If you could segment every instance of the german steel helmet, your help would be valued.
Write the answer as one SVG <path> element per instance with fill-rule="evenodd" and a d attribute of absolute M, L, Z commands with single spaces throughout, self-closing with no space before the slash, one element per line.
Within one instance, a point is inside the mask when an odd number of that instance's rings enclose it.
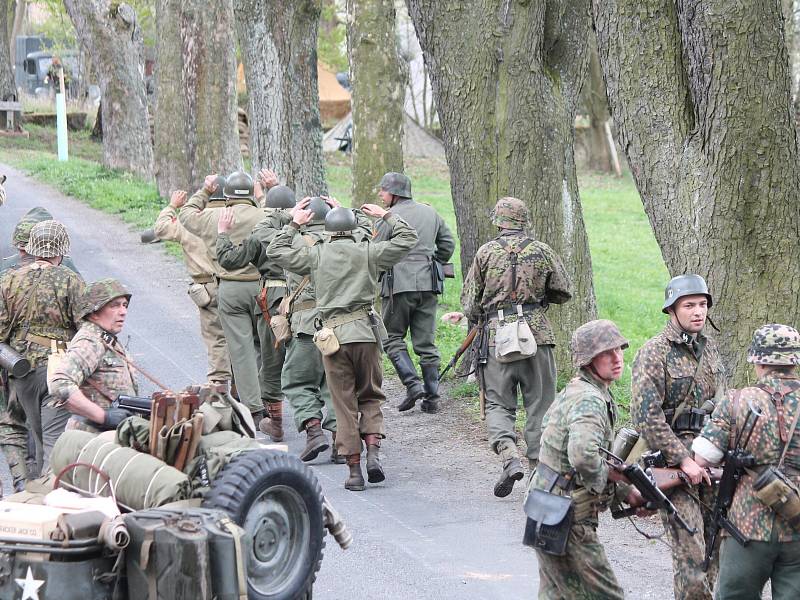
<path fill-rule="evenodd" d="M 296 199 L 295 192 L 287 186 L 283 185 L 277 185 L 271 188 L 270 188 L 266 195 L 265 206 L 269 208 L 282 209 L 290 209 L 294 207 L 296 203 Z"/>
<path fill-rule="evenodd" d="M 70 245 L 70 240 L 65 226 L 60 222 L 53 220 L 45 220 L 34 225 L 30 231 L 29 239 L 25 247 L 25 252 L 35 257 L 48 258 L 63 256 L 69 253 Z"/>
<path fill-rule="evenodd" d="M 226 178 L 222 175 L 218 175 L 215 181 L 216 188 L 211 194 L 209 198 L 211 200 L 225 200 L 224 190 L 226 182 Z"/>
<path fill-rule="evenodd" d="M 578 368 L 586 366 L 600 353 L 616 348 L 626 349 L 630 343 L 623 337 L 616 324 L 609 320 L 600 319 L 591 321 L 580 326 L 573 333 L 570 344 L 573 367 Z"/>
<path fill-rule="evenodd" d="M 225 199 L 253 199 L 254 184 L 253 180 L 248 173 L 240 171 L 235 171 L 226 178 L 223 192 Z"/>
<path fill-rule="evenodd" d="M 509 229 L 523 229 L 527 226 L 529 218 L 528 210 L 524 203 L 519 199 L 511 197 L 502 197 L 496 204 L 492 212 L 492 223 L 497 227 Z"/>
<path fill-rule="evenodd" d="M 394 195 L 405 198 L 412 198 L 411 191 L 411 181 L 406 175 L 395 172 L 387 172 L 382 178 L 379 184 L 379 188 Z"/>
<path fill-rule="evenodd" d="M 124 296 L 130 302 L 131 294 L 124 285 L 117 280 L 108 278 L 96 281 L 87 285 L 81 298 L 78 312 L 79 318 L 83 318 L 99 310 L 104 306 L 116 298 Z"/>
<path fill-rule="evenodd" d="M 750 363 L 768 365 L 781 365 L 785 366 L 800 365 L 800 333 L 791 326 L 779 324 L 769 324 L 761 327 L 755 331 L 746 359 Z"/>
<path fill-rule="evenodd" d="M 317 197 L 312 197 L 306 209 L 313 212 L 310 224 L 317 224 L 325 222 L 325 219 L 331 208 L 323 198 L 317 196 Z"/>
<path fill-rule="evenodd" d="M 663 313 L 669 313 L 668 309 L 672 306 L 682 297 L 692 295 L 706 295 L 708 302 L 708 307 L 712 307 L 713 301 L 704 278 L 699 275 L 693 274 L 684 274 L 672 278 L 665 288 L 665 298 L 662 310 Z"/>
<path fill-rule="evenodd" d="M 354 213 L 351 209 L 343 207 L 338 207 L 329 211 L 325 218 L 325 230 L 332 233 L 346 233 L 356 229 L 357 225 L 356 217 Z"/>
<path fill-rule="evenodd" d="M 18 248 L 24 248 L 27 244 L 31 230 L 36 223 L 47 220 L 51 220 L 53 217 L 51 213 L 42 207 L 34 207 L 25 214 L 16 225 L 12 235 L 12 244 Z"/>

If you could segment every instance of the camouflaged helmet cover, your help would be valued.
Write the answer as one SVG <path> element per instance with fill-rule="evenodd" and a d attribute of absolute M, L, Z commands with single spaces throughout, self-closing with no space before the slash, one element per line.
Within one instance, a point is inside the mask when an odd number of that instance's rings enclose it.
<path fill-rule="evenodd" d="M 83 318 L 99 310 L 104 306 L 116 298 L 124 296 L 130 302 L 131 294 L 125 286 L 117 280 L 108 278 L 96 281 L 89 284 L 86 288 L 80 302 L 79 311 L 79 318 Z"/>
<path fill-rule="evenodd" d="M 570 344 L 573 367 L 578 368 L 588 365 L 600 353 L 616 348 L 626 349 L 630 343 L 624 338 L 615 323 L 609 320 L 594 320 L 582 325 L 574 331 Z"/>
<path fill-rule="evenodd" d="M 295 192 L 287 186 L 283 185 L 276 185 L 269 189 L 266 195 L 265 202 L 265 206 L 269 208 L 284 209 L 290 209 L 294 207 L 296 203 L 296 199 Z"/>
<path fill-rule="evenodd" d="M 387 172 L 382 178 L 379 184 L 380 189 L 390 193 L 393 195 L 405 198 L 412 198 L 411 189 L 411 179 L 402 173 L 394 172 Z"/>
<path fill-rule="evenodd" d="M 529 217 L 528 209 L 523 202 L 519 199 L 511 197 L 503 197 L 496 203 L 491 216 L 493 224 L 498 227 L 508 229 L 523 229 L 528 225 Z"/>
<path fill-rule="evenodd" d="M 12 243 L 15 247 L 24 249 L 29 239 L 31 230 L 35 224 L 43 221 L 53 219 L 52 214 L 44 208 L 40 207 L 34 207 L 23 216 L 17 224 L 12 234 Z"/>
<path fill-rule="evenodd" d="M 708 308 L 711 308 L 713 301 L 706 282 L 702 276 L 695 274 L 684 274 L 672 278 L 665 288 L 665 299 L 662 308 L 662 313 L 668 314 L 670 308 L 682 297 L 693 295 L 706 295 L 708 302 Z"/>
<path fill-rule="evenodd" d="M 52 219 L 38 222 L 31 228 L 28 242 L 23 250 L 30 255 L 41 258 L 51 258 L 65 255 L 69 253 L 70 245 L 70 240 L 65 226 L 61 223 Z"/>
<path fill-rule="evenodd" d="M 755 331 L 747 356 L 747 362 L 757 364 L 783 366 L 791 366 L 800 365 L 800 333 L 791 326 L 779 324 L 766 324 Z"/>

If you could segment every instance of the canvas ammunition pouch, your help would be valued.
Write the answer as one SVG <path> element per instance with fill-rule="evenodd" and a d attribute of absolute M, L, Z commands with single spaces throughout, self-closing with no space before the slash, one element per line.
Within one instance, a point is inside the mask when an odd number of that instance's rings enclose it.
<path fill-rule="evenodd" d="M 546 490 L 536 488 L 531 490 L 525 502 L 524 509 L 527 517 L 523 540 L 523 544 L 550 555 L 559 556 L 565 556 L 569 536 L 574 519 L 574 507 L 569 492 L 572 486 L 572 479 L 561 475 L 557 472 L 540 462 L 537 466 L 537 475 L 543 478 L 548 482 Z M 557 486 L 568 495 L 553 494 L 552 490 Z"/>
<path fill-rule="evenodd" d="M 323 327 L 316 331 L 313 337 L 313 341 L 317 348 L 319 349 L 323 356 L 329 356 L 334 354 L 339 351 L 340 347 L 339 342 L 332 328 L 328 327 Z"/>
<path fill-rule="evenodd" d="M 292 333 L 290 319 L 291 315 L 297 308 L 295 301 L 303 289 L 308 285 L 310 278 L 306 275 L 291 294 L 284 296 L 279 305 L 277 315 L 272 315 L 269 324 L 275 338 L 275 346 L 276 348 L 292 339 Z"/>
<path fill-rule="evenodd" d="M 204 283 L 194 282 L 189 285 L 187 292 L 192 301 L 200 308 L 205 308 L 212 304 L 213 299 L 212 295 L 207 286 L 216 284 L 210 283 Z"/>
<path fill-rule="evenodd" d="M 537 350 L 537 344 L 532 332 L 524 316 L 522 305 L 516 305 L 516 320 L 508 323 L 505 319 L 505 313 L 502 309 L 498 311 L 498 323 L 495 335 L 495 358 L 498 362 L 505 363 L 518 361 L 534 356 Z"/>
<path fill-rule="evenodd" d="M 798 528 L 800 524 L 800 491 L 795 483 L 780 469 L 774 466 L 767 466 L 753 482 L 754 494 L 756 498 L 775 512 L 793 528 Z"/>

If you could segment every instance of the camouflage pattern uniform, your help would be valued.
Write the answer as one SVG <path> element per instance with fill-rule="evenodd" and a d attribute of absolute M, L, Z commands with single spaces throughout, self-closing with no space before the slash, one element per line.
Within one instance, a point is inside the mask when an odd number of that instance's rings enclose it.
<path fill-rule="evenodd" d="M 52 374 L 48 382 L 55 404 L 63 406 L 75 391 L 79 390 L 93 403 L 106 409 L 118 395 L 138 395 L 134 369 L 127 363 L 125 349 L 114 334 L 108 332 L 93 322 L 84 319 L 78 332 L 71 341 L 64 357 Z M 109 302 L 123 295 L 130 298 L 130 294 L 117 280 L 105 279 L 88 285 L 81 300 L 80 316 L 84 318 L 100 309 Z M 91 432 L 98 432 L 102 430 L 82 417 L 73 416 L 67 424 L 67 429 L 78 429 Z"/>
<path fill-rule="evenodd" d="M 632 371 L 632 397 L 630 409 L 632 421 L 649 448 L 654 451 L 661 451 L 669 466 L 679 465 L 683 459 L 690 456 L 690 445 L 700 431 L 675 431 L 670 425 L 677 407 L 686 399 L 685 410 L 700 409 L 707 401 L 712 400 L 725 385 L 723 367 L 715 342 L 701 332 L 694 338 L 669 322 L 661 333 L 647 341 L 636 354 Z M 693 536 L 668 520 L 665 513 L 661 514 L 672 548 L 675 597 L 679 599 L 711 598 L 711 591 L 716 574 L 715 564 L 705 574 L 701 569 L 705 551 L 705 533 L 710 523 L 708 518 L 692 495 L 698 495 L 703 502 L 713 505 L 713 492 L 711 487 L 702 485 L 693 489 L 677 488 L 671 492 L 670 499 L 691 527 L 697 528 L 698 533 Z M 698 364 L 702 355 L 703 361 L 698 372 Z"/>
<path fill-rule="evenodd" d="M 160 213 L 154 225 L 154 231 L 158 239 L 176 241 L 181 245 L 187 269 L 193 281 L 188 290 L 189 295 L 197 306 L 200 319 L 200 330 L 207 349 L 208 363 L 207 380 L 216 383 L 230 382 L 231 376 L 230 359 L 224 333 L 219 319 L 217 296 L 217 284 L 213 276 L 214 266 L 208 255 L 205 243 L 198 237 L 188 232 L 178 220 L 178 211 L 168 204 Z M 202 298 L 202 302 L 198 302 L 197 298 Z"/>
<path fill-rule="evenodd" d="M 47 470 L 50 450 L 63 429 L 69 416 L 66 411 L 48 408 L 47 361 L 53 341 L 64 349 L 80 325 L 76 308 L 83 292 L 83 280 L 66 266 L 52 264 L 44 259 L 57 257 L 68 251 L 69 243 L 65 228 L 59 223 L 49 220 L 38 223 L 31 231 L 31 237 L 25 249 L 33 256 L 41 256 L 43 260 L 36 260 L 24 266 L 6 271 L 0 279 L 0 341 L 8 343 L 31 362 L 32 371 L 22 378 L 9 377 L 10 394 L 23 409 L 35 443 L 35 459 L 37 468 Z M 15 456 L 14 460 L 18 465 L 20 456 Z"/>
<path fill-rule="evenodd" d="M 27 245 L 32 227 L 39 222 L 53 219 L 52 214 L 43 207 L 34 207 L 27 212 L 20 220 L 17 224 L 12 234 L 12 245 L 20 250 L 24 251 L 25 246 Z M 0 273 L 6 270 L 32 262 L 35 258 L 24 254 L 17 253 L 11 256 L 2 258 L 0 262 Z M 80 275 L 79 271 L 72 260 L 69 256 L 63 256 L 61 264 Z"/>
<path fill-rule="evenodd" d="M 551 488 L 553 472 L 563 476 L 574 470 L 576 485 L 571 493 L 575 514 L 565 556 L 554 556 L 537 550 L 540 577 L 539 598 L 546 600 L 564 600 L 576 598 L 620 599 L 624 596 L 597 535 L 598 513 L 607 509 L 615 493 L 615 483 L 608 481 L 608 467 L 597 447 L 609 449 L 613 441 L 617 409 L 607 383 L 595 376 L 589 365 L 594 357 L 604 351 L 629 345 L 612 321 L 598 320 L 583 325 L 574 332 L 571 345 L 573 364 L 577 369 L 575 376 L 559 394 L 544 416 L 539 462 L 531 483 L 532 487 L 564 496 L 570 492 L 557 486 Z M 622 495 L 627 490 L 619 489 L 617 495 Z"/>
<path fill-rule="evenodd" d="M 727 516 L 750 542 L 745 548 L 740 545 L 723 530 L 719 564 L 719 576 L 716 593 L 718 598 L 759 598 L 767 579 L 771 579 L 773 598 L 800 598 L 800 529 L 793 527 L 754 496 L 753 483 L 764 466 L 777 465 L 784 447 L 780 428 L 788 439 L 788 431 L 800 407 L 800 377 L 796 370 L 787 373 L 771 372 L 761 377 L 753 386 L 729 392 L 715 408 L 711 418 L 692 445 L 695 454 L 713 464 L 718 464 L 743 427 L 750 405 L 762 414 L 745 449 L 756 457 L 756 470 L 746 470 L 738 485 Z M 755 364 L 788 366 L 800 364 L 800 335 L 795 329 L 785 325 L 771 324 L 758 329 L 755 333 L 747 361 Z M 800 486 L 800 431 L 796 429 L 791 438 L 782 470 L 796 486 Z M 782 395 L 779 403 L 772 399 Z"/>
<path fill-rule="evenodd" d="M 547 305 L 567 302 L 571 297 L 571 281 L 560 259 L 548 245 L 530 238 L 524 230 L 528 222 L 528 212 L 523 203 L 516 198 L 501 198 L 494 209 L 493 223 L 500 228 L 500 235 L 479 248 L 464 282 L 461 299 L 467 318 L 472 322 L 488 318 L 489 351 L 488 361 L 483 370 L 483 381 L 486 403 L 486 420 L 490 446 L 503 459 L 504 473 L 509 465 L 519 465 L 515 428 L 517 405 L 517 389 L 521 391 L 526 414 L 525 437 L 528 458 L 533 465 L 538 460 L 542 418 L 556 395 L 556 368 L 553 349 L 555 342 L 553 330 L 545 314 Z M 494 339 L 498 323 L 497 310 L 510 308 L 517 305 L 526 305 L 524 316 L 539 346 L 535 356 L 509 363 L 500 363 L 494 357 Z M 502 242 L 518 250 L 516 281 L 516 291 L 512 292 L 511 259 Z M 508 323 L 517 320 L 514 310 L 506 310 Z"/>
<path fill-rule="evenodd" d="M 214 273 L 219 283 L 218 300 L 218 309 L 229 351 L 237 389 L 241 401 L 254 413 L 261 413 L 264 409 L 259 381 L 259 361 L 255 349 L 257 336 L 253 332 L 263 332 L 264 328 L 258 324 L 263 318 L 256 302 L 260 289 L 259 282 L 260 276 L 257 269 L 251 265 L 235 269 L 225 269 L 218 264 L 216 251 L 219 208 L 208 208 L 210 194 L 204 189 L 199 189 L 180 210 L 179 219 L 186 230 L 202 239 L 215 268 Z M 239 244 L 249 236 L 254 228 L 264 217 L 264 211 L 255 205 L 253 200 L 234 201 L 235 219 L 234 228 L 230 235 L 233 244 Z"/>
<path fill-rule="evenodd" d="M 392 211 L 415 229 L 418 236 L 418 242 L 411 252 L 382 277 L 381 293 L 382 301 L 382 316 L 388 332 L 386 352 L 411 397 L 416 389 L 421 393 L 419 377 L 409 355 L 405 337 L 408 332 L 414 352 L 419 358 L 427 400 L 423 402 L 423 410 L 434 412 L 438 398 L 438 376 L 440 356 L 435 343 L 437 296 L 443 292 L 443 278 L 439 278 L 440 269 L 438 265 L 449 261 L 455 249 L 455 239 L 441 216 L 429 205 L 412 200 L 410 179 L 399 173 L 386 173 L 380 183 L 380 188 L 393 194 Z M 388 240 L 392 230 L 384 221 L 377 221 L 376 226 L 376 241 Z M 408 408 L 413 407 L 413 401 L 402 405 Z"/>

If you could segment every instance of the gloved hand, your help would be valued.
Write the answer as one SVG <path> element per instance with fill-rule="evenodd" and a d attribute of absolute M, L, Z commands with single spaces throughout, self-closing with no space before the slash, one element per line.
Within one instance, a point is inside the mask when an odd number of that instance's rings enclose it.
<path fill-rule="evenodd" d="M 114 430 L 125 419 L 133 415 L 133 413 L 121 408 L 110 408 L 105 410 L 105 417 L 102 426 L 104 430 Z"/>

